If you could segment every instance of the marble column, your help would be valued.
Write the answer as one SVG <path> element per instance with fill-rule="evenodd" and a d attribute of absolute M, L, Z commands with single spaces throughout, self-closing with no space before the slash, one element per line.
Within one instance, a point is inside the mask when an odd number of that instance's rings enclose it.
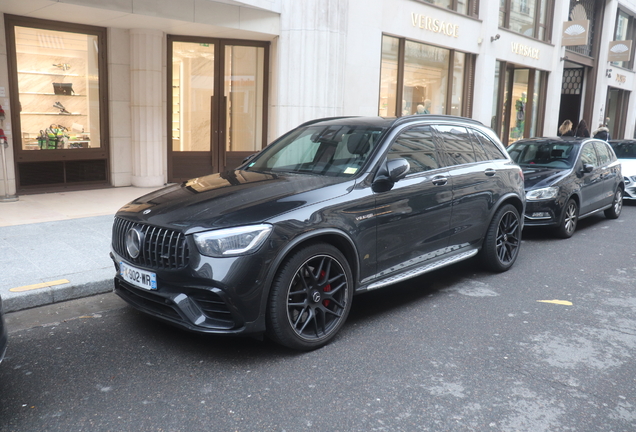
<path fill-rule="evenodd" d="M 348 0 L 283 0 L 281 18 L 281 34 L 275 48 L 276 59 L 273 70 L 276 81 L 274 90 L 278 92 L 273 99 L 272 103 L 279 133 L 284 132 L 307 120 L 320 117 L 343 115 L 344 73 L 346 48 Z"/>
<path fill-rule="evenodd" d="M 160 186 L 164 184 L 164 163 L 165 159 L 163 141 L 165 120 L 162 115 L 163 111 L 162 96 L 164 85 L 162 74 L 163 42 L 164 35 L 161 31 L 140 29 L 131 29 L 130 34 L 130 52 L 132 151 L 132 186 L 147 187 Z"/>

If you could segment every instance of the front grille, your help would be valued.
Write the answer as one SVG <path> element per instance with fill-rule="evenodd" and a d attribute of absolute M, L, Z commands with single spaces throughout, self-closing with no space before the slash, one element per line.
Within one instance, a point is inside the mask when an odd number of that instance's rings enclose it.
<path fill-rule="evenodd" d="M 172 230 L 129 221 L 116 217 L 113 225 L 112 242 L 113 249 L 120 255 L 124 257 L 132 263 L 148 268 L 165 269 L 180 269 L 186 267 L 189 261 L 189 250 L 185 237 L 182 233 Z M 128 232 L 132 227 L 142 233 L 142 243 L 138 257 L 134 258 L 129 255 L 126 246 L 126 237 Z"/>

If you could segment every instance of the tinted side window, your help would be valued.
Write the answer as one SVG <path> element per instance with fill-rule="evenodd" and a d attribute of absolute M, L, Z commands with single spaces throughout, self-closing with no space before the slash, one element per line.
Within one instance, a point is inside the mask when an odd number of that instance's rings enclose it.
<path fill-rule="evenodd" d="M 478 140 L 486 153 L 489 160 L 496 160 L 507 159 L 501 149 L 489 138 L 485 134 L 480 131 L 476 130 L 472 130 L 473 134 Z"/>
<path fill-rule="evenodd" d="M 481 144 L 477 138 L 474 133 L 468 133 L 471 137 L 472 144 L 475 157 L 475 161 L 480 162 L 487 161 L 491 159 L 487 154 L 484 148 Z M 467 130 L 471 131 L 470 129 Z"/>
<path fill-rule="evenodd" d="M 581 153 L 581 160 L 583 164 L 590 164 L 596 167 L 599 165 L 594 147 L 592 143 L 586 143 L 583 147 Z"/>
<path fill-rule="evenodd" d="M 444 146 L 443 150 L 448 156 L 448 160 L 454 165 L 458 165 L 475 162 L 476 160 L 470 137 L 466 128 L 461 126 L 452 126 L 438 125 L 436 127 L 443 142 Z"/>
<path fill-rule="evenodd" d="M 409 174 L 427 171 L 439 168 L 445 165 L 441 162 L 435 146 L 433 132 L 430 126 L 422 126 L 410 129 L 401 133 L 391 147 L 386 159 L 404 158 L 409 162 L 410 166 Z"/>
<path fill-rule="evenodd" d="M 609 164 L 611 162 L 612 158 L 606 144 L 602 143 L 594 143 L 596 149 L 600 164 L 603 165 Z"/>
<path fill-rule="evenodd" d="M 610 143 L 617 157 L 623 159 L 636 159 L 636 142 L 630 141 L 625 142 L 620 142 Z"/>

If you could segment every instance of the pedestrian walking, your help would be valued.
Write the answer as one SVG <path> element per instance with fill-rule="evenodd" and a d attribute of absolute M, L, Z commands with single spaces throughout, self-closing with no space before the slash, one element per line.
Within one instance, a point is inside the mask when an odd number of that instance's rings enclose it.
<path fill-rule="evenodd" d="M 584 119 L 581 119 L 578 124 L 574 136 L 577 137 L 590 137 L 590 133 L 586 123 Z"/>
<path fill-rule="evenodd" d="M 595 138 L 600 139 L 605 141 L 609 141 L 611 139 L 611 135 L 609 129 L 603 124 L 599 124 L 599 125 L 598 129 L 593 132 L 592 136 Z"/>
<path fill-rule="evenodd" d="M 574 136 L 574 132 L 572 129 L 573 124 L 572 123 L 569 119 L 566 119 L 561 125 L 558 130 L 558 136 Z"/>

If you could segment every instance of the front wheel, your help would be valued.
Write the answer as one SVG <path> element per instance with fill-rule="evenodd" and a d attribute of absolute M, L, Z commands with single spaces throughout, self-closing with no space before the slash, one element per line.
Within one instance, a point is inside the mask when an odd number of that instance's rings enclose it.
<path fill-rule="evenodd" d="M 289 348 L 301 350 L 312 350 L 327 344 L 335 335 L 344 323 L 350 310 L 354 287 L 352 273 L 345 257 L 337 248 L 325 243 L 315 243 L 304 247 L 293 254 L 284 262 L 275 278 L 271 288 L 267 313 L 267 334 L 274 341 Z"/>
<path fill-rule="evenodd" d="M 519 212 L 512 204 L 506 204 L 497 211 L 488 228 L 481 253 L 481 257 L 485 266 L 492 271 L 499 272 L 507 271 L 514 263 L 517 257 L 521 243 L 521 226 Z"/>
<path fill-rule="evenodd" d="M 569 199 L 565 207 L 559 226 L 557 227 L 556 234 L 559 237 L 565 239 L 570 238 L 574 233 L 576 229 L 578 221 L 578 213 L 579 211 L 577 203 L 573 199 Z"/>
<path fill-rule="evenodd" d="M 622 188 L 618 187 L 614 195 L 612 206 L 604 211 L 606 218 L 613 219 L 617 219 L 620 215 L 622 210 L 623 200 L 623 193 Z"/>

